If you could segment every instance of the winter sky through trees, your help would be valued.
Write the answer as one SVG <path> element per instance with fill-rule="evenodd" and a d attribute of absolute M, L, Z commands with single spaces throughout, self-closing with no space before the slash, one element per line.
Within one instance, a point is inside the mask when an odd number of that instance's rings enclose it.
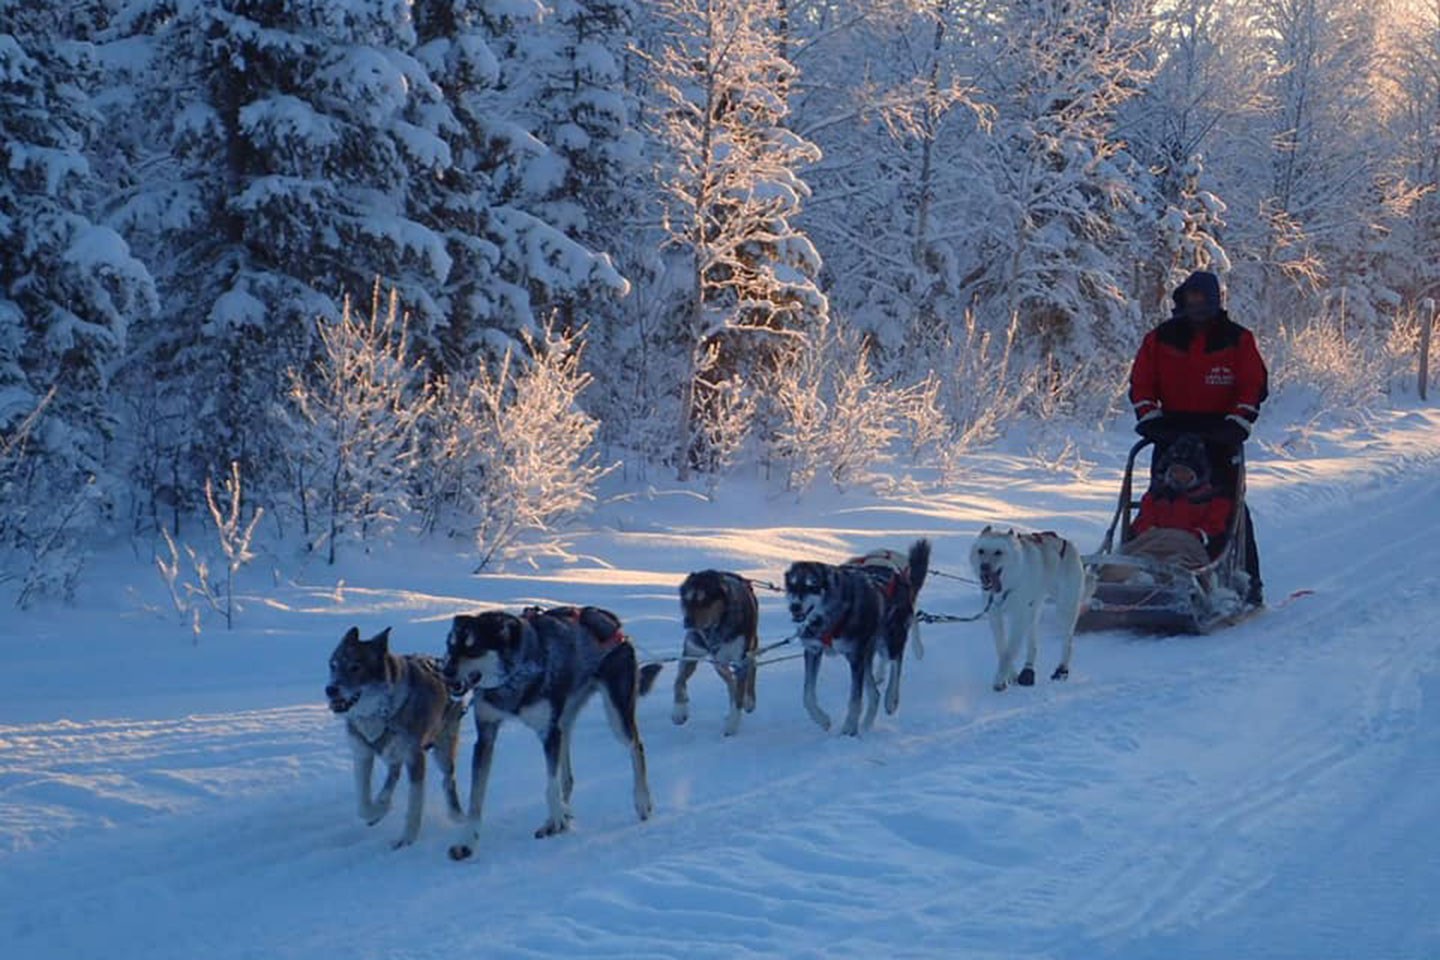
<path fill-rule="evenodd" d="M 1440 286 L 1440 0 L 7 0 L 0 0 L 0 575 L 25 599 L 67 593 L 95 537 L 178 535 L 208 521 L 204 486 L 239 474 L 246 518 L 263 508 L 269 533 L 329 551 L 397 530 L 463 535 L 498 557 L 507 538 L 563 521 L 607 469 L 700 476 L 711 487 L 739 464 L 765 464 L 777 483 L 852 482 L 886 454 L 945 465 L 1017 416 L 1105 416 L 1139 335 L 1164 315 L 1174 280 L 1199 267 L 1223 274 L 1233 315 L 1257 331 L 1281 387 L 1313 391 L 1315 404 L 1359 406 L 1380 400 Z"/>

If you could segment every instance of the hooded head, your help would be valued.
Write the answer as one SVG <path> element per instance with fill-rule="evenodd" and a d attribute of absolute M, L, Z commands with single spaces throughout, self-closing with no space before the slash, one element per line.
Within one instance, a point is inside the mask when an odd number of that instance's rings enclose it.
<path fill-rule="evenodd" d="M 1204 442 L 1194 435 L 1181 435 L 1163 453 L 1156 472 L 1157 481 L 1166 490 L 1174 494 L 1185 494 L 1200 488 L 1209 482 L 1210 474 L 1209 458 Z"/>
<path fill-rule="evenodd" d="M 1195 271 L 1175 289 L 1172 295 L 1174 303 L 1174 316 L 1195 322 L 1207 322 L 1219 318 L 1222 312 L 1221 284 L 1218 277 L 1210 271 Z"/>

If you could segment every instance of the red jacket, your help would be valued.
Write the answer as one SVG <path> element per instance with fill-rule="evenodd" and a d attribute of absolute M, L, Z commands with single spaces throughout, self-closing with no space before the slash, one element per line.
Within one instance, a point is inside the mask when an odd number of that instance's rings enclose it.
<path fill-rule="evenodd" d="M 1157 412 L 1165 414 L 1212 414 L 1236 419 L 1248 430 L 1258 416 L 1260 405 L 1268 395 L 1268 374 L 1252 333 L 1223 315 L 1217 320 L 1199 327 L 1179 318 L 1164 322 L 1146 335 L 1136 355 L 1131 374 L 1130 398 L 1138 418 Z"/>
<path fill-rule="evenodd" d="M 1228 530 L 1233 501 L 1229 498 L 1213 494 L 1211 488 L 1207 486 L 1191 494 L 1173 497 L 1159 496 L 1147 491 L 1142 498 L 1138 514 L 1130 529 L 1137 535 L 1152 527 L 1190 530 L 1196 533 L 1208 548 L 1213 544 L 1218 548 Z"/>

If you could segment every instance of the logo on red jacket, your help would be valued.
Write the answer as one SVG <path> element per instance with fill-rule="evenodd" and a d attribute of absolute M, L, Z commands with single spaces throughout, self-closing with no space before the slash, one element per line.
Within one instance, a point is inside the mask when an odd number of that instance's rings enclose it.
<path fill-rule="evenodd" d="M 1204 377 L 1206 386 L 1227 387 L 1235 385 L 1235 373 L 1230 366 L 1222 364 L 1215 364 Z"/>

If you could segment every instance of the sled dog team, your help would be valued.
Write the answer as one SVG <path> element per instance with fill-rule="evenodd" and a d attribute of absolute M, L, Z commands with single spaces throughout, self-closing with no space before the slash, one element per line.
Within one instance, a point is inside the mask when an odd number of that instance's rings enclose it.
<path fill-rule="evenodd" d="M 330 681 L 325 690 L 331 711 L 343 716 L 353 755 L 358 813 L 371 826 L 386 816 L 402 772 L 408 777 L 407 816 L 397 848 L 415 841 L 422 821 L 427 751 L 434 752 L 449 812 L 467 826 L 462 840 L 448 848 L 451 859 L 468 859 L 476 850 L 499 725 L 514 717 L 539 734 L 545 755 L 547 817 L 534 836 L 563 834 L 571 826 L 571 736 L 577 714 L 598 691 L 614 731 L 630 752 L 636 815 L 643 821 L 652 813 L 644 747 L 636 721 L 636 702 L 652 688 L 661 664 L 641 664 L 616 615 L 599 607 L 562 607 L 455 616 L 441 658 L 389 651 L 389 627 L 367 641 L 352 626 L 330 657 Z M 854 736 L 872 726 L 882 698 L 887 714 L 899 708 L 902 661 L 913 633 L 917 656 L 924 655 L 916 628 L 917 598 L 929 572 L 930 543 L 920 538 L 904 553 L 880 549 L 838 565 L 809 561 L 793 562 L 784 575 L 784 591 L 804 660 L 803 704 L 810 717 L 825 731 L 833 722 L 816 698 L 820 662 L 828 655 L 839 655 L 849 668 L 849 695 L 840 732 Z M 998 660 L 993 689 L 1034 684 L 1038 623 L 1045 599 L 1055 599 L 1063 635 L 1063 655 L 1051 678 L 1064 680 L 1069 673 L 1074 627 L 1090 588 L 1078 549 L 1059 535 L 996 530 L 986 526 L 971 545 L 970 562 L 985 599 Z M 706 569 L 689 575 L 679 588 L 685 635 L 673 692 L 672 721 L 683 725 L 689 718 L 688 682 L 702 661 L 710 662 L 729 692 L 724 735 L 738 733 L 742 713 L 755 709 L 758 644 L 758 606 L 751 581 L 732 573 Z M 474 711 L 477 739 L 471 757 L 469 808 L 463 810 L 456 780 L 460 719 L 468 704 Z M 372 797 L 372 773 L 377 757 L 388 767 L 379 792 Z"/>

